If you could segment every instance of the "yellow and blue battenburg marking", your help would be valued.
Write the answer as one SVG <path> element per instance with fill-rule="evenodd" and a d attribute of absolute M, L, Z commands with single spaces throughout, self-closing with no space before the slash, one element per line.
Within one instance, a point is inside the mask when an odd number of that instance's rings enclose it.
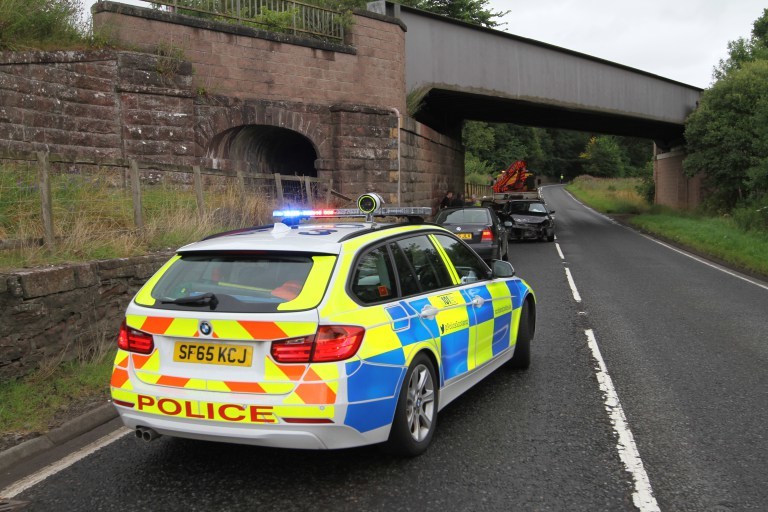
<path fill-rule="evenodd" d="M 390 424 L 393 420 L 399 389 L 408 365 L 408 347 L 421 343 L 429 343 L 437 353 L 440 387 L 444 386 L 447 379 L 457 377 L 489 361 L 514 344 L 512 332 L 516 330 L 523 299 L 531 290 L 523 281 L 512 280 L 504 282 L 485 283 L 454 292 L 381 306 L 391 321 L 392 329 L 397 338 L 397 346 L 383 351 L 368 349 L 375 354 L 346 364 L 348 399 L 349 403 L 344 423 L 363 433 Z M 443 304 L 446 309 L 437 313 L 434 319 L 419 318 L 419 313 L 425 306 Z M 366 336 L 364 343 L 377 344 L 376 338 Z M 478 307 L 471 302 L 479 296 L 484 303 Z M 438 346 L 433 345 L 435 340 L 440 341 Z M 457 301 L 455 294 L 460 294 Z"/>

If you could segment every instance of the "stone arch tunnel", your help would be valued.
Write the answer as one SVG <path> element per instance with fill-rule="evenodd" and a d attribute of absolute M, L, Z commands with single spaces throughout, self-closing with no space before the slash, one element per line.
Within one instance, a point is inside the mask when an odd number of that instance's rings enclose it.
<path fill-rule="evenodd" d="M 317 177 L 315 162 L 319 155 L 311 140 L 299 133 L 290 129 L 266 125 L 244 125 L 225 130 L 212 138 L 207 149 L 207 158 L 218 160 L 225 160 L 246 162 L 246 168 L 252 172 Z"/>

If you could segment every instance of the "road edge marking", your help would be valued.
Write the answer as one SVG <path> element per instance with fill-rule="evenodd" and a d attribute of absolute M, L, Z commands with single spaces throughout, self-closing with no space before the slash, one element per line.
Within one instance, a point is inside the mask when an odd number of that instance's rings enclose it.
<path fill-rule="evenodd" d="M 653 242 L 714 269 L 763 289 L 768 290 L 768 286 L 757 280 L 746 276 L 738 272 L 691 253 L 685 250 L 671 245 L 648 234 L 640 231 L 630 226 L 622 224 L 608 216 L 590 207 L 577 199 L 568 190 L 564 191 L 577 203 L 594 214 L 613 224 L 635 233 Z"/>
<path fill-rule="evenodd" d="M 10 485 L 6 488 L 0 491 L 0 497 L 7 498 L 12 498 L 39 483 L 65 469 L 102 448 L 116 441 L 122 437 L 132 432 L 132 430 L 125 428 L 121 428 L 93 442 L 79 450 Z"/>

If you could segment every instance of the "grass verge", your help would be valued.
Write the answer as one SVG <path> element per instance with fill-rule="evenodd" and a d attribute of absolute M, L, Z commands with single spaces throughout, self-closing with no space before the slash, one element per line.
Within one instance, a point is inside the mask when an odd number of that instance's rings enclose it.
<path fill-rule="evenodd" d="M 0 381 L 0 451 L 26 439 L 42 434 L 106 402 L 109 398 L 109 384 L 116 348 L 116 344 L 112 333 L 102 333 L 97 343 L 87 349 L 83 347 L 75 360 L 67 362 L 53 361 L 31 374 L 18 380 Z"/>
<path fill-rule="evenodd" d="M 758 231 L 742 231 L 731 218 L 690 216 L 677 213 L 654 213 L 636 216 L 630 219 L 630 223 L 644 231 L 690 248 L 699 253 L 704 254 L 743 270 L 768 276 L 768 234 Z"/>

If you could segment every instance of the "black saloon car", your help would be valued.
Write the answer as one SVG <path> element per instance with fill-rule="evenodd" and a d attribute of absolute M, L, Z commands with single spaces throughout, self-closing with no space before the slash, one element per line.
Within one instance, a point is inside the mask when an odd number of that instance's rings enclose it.
<path fill-rule="evenodd" d="M 554 210 L 549 210 L 546 204 L 540 200 L 513 200 L 504 205 L 499 215 L 506 220 L 511 221 L 512 225 L 508 230 L 510 239 L 515 239 L 519 240 L 530 239 L 553 241 L 555 236 L 555 227 Z"/>
<path fill-rule="evenodd" d="M 435 218 L 435 223 L 443 226 L 453 232 L 464 241 L 482 258 L 487 262 L 494 259 L 507 259 L 508 253 L 508 243 L 507 228 L 505 224 L 491 208 L 483 207 L 465 207 L 461 208 L 449 208 L 439 211 Z"/>

